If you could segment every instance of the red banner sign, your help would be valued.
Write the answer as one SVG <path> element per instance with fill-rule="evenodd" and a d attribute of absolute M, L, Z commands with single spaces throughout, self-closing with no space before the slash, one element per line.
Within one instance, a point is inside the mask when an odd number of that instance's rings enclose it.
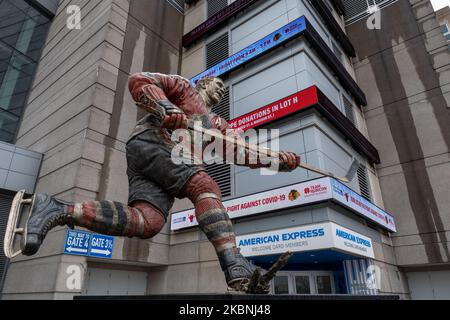
<path fill-rule="evenodd" d="M 266 106 L 234 119 L 229 122 L 230 127 L 234 129 L 240 129 L 245 131 L 274 121 L 318 103 L 319 102 L 316 85 Z"/>

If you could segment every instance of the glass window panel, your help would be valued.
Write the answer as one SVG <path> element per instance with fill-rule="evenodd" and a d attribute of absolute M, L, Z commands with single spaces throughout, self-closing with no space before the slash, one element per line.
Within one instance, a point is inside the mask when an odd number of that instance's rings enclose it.
<path fill-rule="evenodd" d="M 14 135 L 11 133 L 4 131 L 1 127 L 0 130 L 0 141 L 8 142 L 9 143 L 13 143 Z"/>
<path fill-rule="evenodd" d="M 288 276 L 278 276 L 274 278 L 274 293 L 277 294 L 289 294 L 289 285 Z"/>
<path fill-rule="evenodd" d="M 0 110 L 1 114 L 0 119 L 0 140 L 11 142 L 15 135 L 18 123 L 15 119 L 19 119 L 26 104 L 26 100 L 36 67 L 36 63 L 39 59 L 46 35 L 50 22 L 48 18 L 32 7 L 25 1 L 4 0 L 0 2 Z"/>
<path fill-rule="evenodd" d="M 7 112 L 3 111 L 2 112 L 0 108 L 0 128 L 1 130 L 10 134 L 14 135 L 19 119 L 19 118 Z"/>
<path fill-rule="evenodd" d="M 24 104 L 27 96 L 27 92 L 21 92 L 23 93 L 18 93 L 14 94 L 11 98 L 9 107 L 8 111 L 20 117 L 22 109 L 22 107 Z"/>
<path fill-rule="evenodd" d="M 446 24 L 442 24 L 444 25 L 441 25 L 441 29 L 444 34 L 450 31 L 447 25 Z"/>
<path fill-rule="evenodd" d="M 296 289 L 296 293 L 299 294 L 311 294 L 310 281 L 310 280 L 309 276 L 296 276 L 295 279 Z"/>
<path fill-rule="evenodd" d="M 18 9 L 24 11 L 28 10 L 29 7 L 30 9 L 30 6 L 24 1 L 7 0 L 5 1 L 10 2 L 11 2 L 17 10 Z"/>
<path fill-rule="evenodd" d="M 329 276 L 318 276 L 316 277 L 317 289 L 319 294 L 331 294 L 332 292 L 331 281 L 331 277 Z"/>

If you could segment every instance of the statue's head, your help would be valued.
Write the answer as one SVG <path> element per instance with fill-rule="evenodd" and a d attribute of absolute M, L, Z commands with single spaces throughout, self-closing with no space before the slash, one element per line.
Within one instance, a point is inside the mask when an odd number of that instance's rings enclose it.
<path fill-rule="evenodd" d="M 221 102 L 224 96 L 225 92 L 225 86 L 222 80 L 219 78 L 206 77 L 198 81 L 196 85 L 196 91 L 201 95 L 205 102 L 208 108 L 212 109 L 211 108 Z"/>

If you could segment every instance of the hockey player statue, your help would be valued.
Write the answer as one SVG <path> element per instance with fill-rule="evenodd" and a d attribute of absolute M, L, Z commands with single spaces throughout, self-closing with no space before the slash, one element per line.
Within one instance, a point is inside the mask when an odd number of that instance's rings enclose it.
<path fill-rule="evenodd" d="M 188 119 L 199 118 L 207 129 L 217 129 L 223 132 L 228 128 L 227 121 L 212 113 L 211 108 L 222 100 L 225 91 L 223 82 L 217 78 L 206 78 L 197 82 L 195 89 L 188 80 L 179 76 L 145 72 L 132 75 L 129 79 L 129 88 L 136 105 L 149 113 L 142 120 L 138 122 L 126 145 L 127 169 L 129 180 L 129 195 L 128 204 L 109 201 L 88 201 L 81 203 L 69 203 L 44 194 L 36 194 L 30 199 L 23 199 L 23 192 L 16 195 L 9 219 L 5 240 L 5 253 L 9 258 L 21 253 L 29 256 L 37 253 L 49 231 L 56 226 L 82 227 L 94 232 L 108 235 L 149 239 L 158 234 L 165 224 L 175 198 L 188 198 L 195 205 L 195 214 L 200 228 L 214 247 L 230 291 L 252 293 L 268 293 L 270 280 L 285 263 L 290 254 L 285 255 L 267 272 L 259 269 L 242 255 L 237 247 L 231 221 L 222 203 L 221 193 L 217 184 L 208 174 L 202 165 L 194 164 L 176 164 L 171 158 L 171 152 L 175 144 L 171 138 L 171 132 L 177 129 L 187 128 Z M 278 152 L 280 171 L 289 172 L 300 166 L 300 157 L 291 152 Z M 31 205 L 28 219 L 23 229 L 17 226 L 23 205 Z M 21 235 L 20 252 L 13 253 L 14 240 L 17 233 Z M 250 168 L 260 168 L 268 165 L 246 161 Z"/>

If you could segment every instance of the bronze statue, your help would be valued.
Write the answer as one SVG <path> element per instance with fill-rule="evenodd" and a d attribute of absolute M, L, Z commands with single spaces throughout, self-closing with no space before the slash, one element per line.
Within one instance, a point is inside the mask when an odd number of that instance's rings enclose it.
<path fill-rule="evenodd" d="M 203 166 L 194 164 L 175 164 L 171 159 L 171 152 L 176 144 L 170 137 L 173 130 L 187 128 L 189 119 L 200 119 L 205 129 L 217 129 L 224 133 L 228 128 L 227 121 L 211 112 L 211 108 L 222 100 L 224 93 L 224 84 L 219 78 L 206 78 L 198 82 L 195 89 L 188 80 L 179 76 L 145 72 L 132 75 L 129 80 L 129 87 L 131 94 L 137 105 L 148 113 L 136 126 L 127 143 L 126 152 L 128 167 L 127 172 L 129 179 L 129 199 L 127 204 L 110 201 L 88 201 L 81 203 L 71 203 L 59 200 L 44 194 L 36 194 L 32 200 L 24 200 L 19 196 L 11 211 L 5 246 L 7 255 L 13 256 L 12 249 L 15 233 L 20 233 L 24 236 L 20 251 L 25 255 L 33 255 L 37 253 L 48 231 L 58 225 L 79 226 L 101 234 L 148 239 L 153 237 L 161 231 L 166 222 L 175 198 L 189 198 L 194 205 L 196 217 L 200 227 L 214 247 L 229 288 L 235 291 L 251 293 L 268 293 L 270 280 L 285 263 L 289 255 L 284 255 L 280 261 L 265 275 L 252 263 L 242 256 L 237 248 L 232 224 L 222 203 L 221 192 L 216 182 L 208 175 Z M 300 157 L 291 152 L 278 152 L 280 171 L 291 171 L 300 166 Z M 32 204 L 30 216 L 24 229 L 16 229 L 16 222 L 20 209 L 20 204 Z M 249 163 L 250 152 L 246 151 L 244 164 L 252 168 L 260 168 L 268 166 L 260 162 Z"/>

